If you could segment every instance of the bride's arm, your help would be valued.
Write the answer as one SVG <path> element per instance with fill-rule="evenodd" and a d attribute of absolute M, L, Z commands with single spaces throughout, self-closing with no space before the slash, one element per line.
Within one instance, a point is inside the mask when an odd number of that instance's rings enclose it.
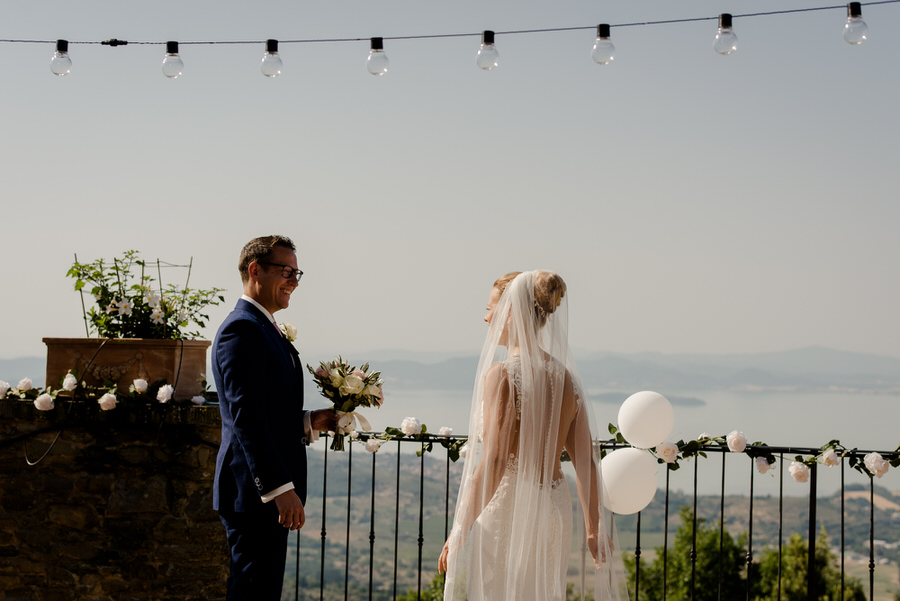
<path fill-rule="evenodd" d="M 595 561 L 605 561 L 606 555 L 606 543 L 600 544 L 600 532 L 606 529 L 602 527 L 600 513 L 600 493 L 597 467 L 594 455 L 590 427 L 583 401 L 578 401 L 578 407 L 567 437 L 565 446 L 575 468 L 577 489 L 584 514 L 588 544 Z"/>

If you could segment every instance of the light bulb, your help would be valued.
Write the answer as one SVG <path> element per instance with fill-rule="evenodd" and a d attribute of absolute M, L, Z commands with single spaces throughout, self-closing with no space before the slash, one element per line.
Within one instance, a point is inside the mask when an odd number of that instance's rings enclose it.
<path fill-rule="evenodd" d="M 728 55 L 734 52 L 737 48 L 737 37 L 732 28 L 732 15 L 727 13 L 721 13 L 719 19 L 719 25 L 718 32 L 715 38 L 714 44 L 714 48 L 719 54 Z"/>
<path fill-rule="evenodd" d="M 610 26 L 607 24 L 599 24 L 597 30 L 597 37 L 591 53 L 592 58 L 596 63 L 605 65 L 613 61 L 615 56 L 615 47 L 610 39 Z"/>
<path fill-rule="evenodd" d="M 859 45 L 867 39 L 867 24 L 862 20 L 861 13 L 861 2 L 851 2 L 847 5 L 848 13 L 848 17 L 843 29 L 843 37 L 846 42 L 855 45 Z"/>
<path fill-rule="evenodd" d="M 382 75 L 388 70 L 389 61 L 383 49 L 383 38 L 374 36 L 371 40 L 371 49 L 367 59 L 367 70 L 374 75 Z"/>
<path fill-rule="evenodd" d="M 169 78 L 176 78 L 182 75 L 184 65 L 178 53 L 178 41 L 168 41 L 166 53 L 161 68 L 164 75 Z"/>
<path fill-rule="evenodd" d="M 266 43 L 266 50 L 261 62 L 261 72 L 265 77 L 273 78 L 281 74 L 283 64 L 278 54 L 278 41 L 274 39 L 268 39 Z"/>
<path fill-rule="evenodd" d="M 498 66 L 499 54 L 494 44 L 494 31 L 486 30 L 483 32 L 482 43 L 478 51 L 476 61 L 477 66 L 484 70 L 490 70 Z"/>
<path fill-rule="evenodd" d="M 50 68 L 53 73 L 58 76 L 64 76 L 70 73 L 72 65 L 72 62 L 68 54 L 68 40 L 59 39 L 57 42 L 56 49 L 50 61 Z"/>

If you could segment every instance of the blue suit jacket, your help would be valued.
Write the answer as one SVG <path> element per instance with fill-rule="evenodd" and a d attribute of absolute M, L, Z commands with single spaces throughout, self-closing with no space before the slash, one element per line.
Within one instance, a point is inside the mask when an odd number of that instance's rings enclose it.
<path fill-rule="evenodd" d="M 303 397 L 302 366 L 298 353 L 292 344 L 278 334 L 265 316 L 253 304 L 241 299 L 218 330 L 212 350 L 212 368 L 219 399 L 222 424 L 222 437 L 217 459 L 213 497 L 214 509 L 241 512 L 263 507 L 260 496 L 292 481 L 299 497 L 305 504 L 307 475 L 306 442 L 303 427 Z"/>

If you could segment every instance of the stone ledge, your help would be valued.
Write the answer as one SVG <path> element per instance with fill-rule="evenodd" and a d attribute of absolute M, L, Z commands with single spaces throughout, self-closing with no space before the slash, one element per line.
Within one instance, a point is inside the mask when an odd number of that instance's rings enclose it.
<path fill-rule="evenodd" d="M 221 421 L 218 404 L 200 405 L 150 403 L 145 401 L 127 399 L 121 400 L 116 408 L 108 411 L 103 411 L 95 400 L 75 401 L 61 397 L 56 399 L 54 409 L 49 411 L 41 411 L 36 408 L 31 400 L 0 399 L 0 419 L 15 419 L 50 425 L 59 425 L 64 424 L 76 426 L 92 423 L 105 423 L 118 426 L 169 423 L 221 427 Z"/>

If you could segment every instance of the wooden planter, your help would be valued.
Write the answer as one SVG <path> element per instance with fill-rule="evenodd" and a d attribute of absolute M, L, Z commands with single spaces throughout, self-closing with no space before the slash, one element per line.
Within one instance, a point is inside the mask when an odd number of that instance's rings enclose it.
<path fill-rule="evenodd" d="M 110 339 L 93 338 L 42 338 L 47 347 L 47 357 L 45 386 L 58 388 L 62 379 L 70 370 L 77 371 L 80 380 L 91 386 L 100 386 L 106 381 L 116 382 L 118 393 L 127 394 L 134 379 L 141 378 L 151 384 L 162 379 L 175 387 L 175 399 L 188 399 L 203 392 L 201 381 L 205 379 L 207 362 L 206 355 L 211 342 L 203 340 Z"/>

